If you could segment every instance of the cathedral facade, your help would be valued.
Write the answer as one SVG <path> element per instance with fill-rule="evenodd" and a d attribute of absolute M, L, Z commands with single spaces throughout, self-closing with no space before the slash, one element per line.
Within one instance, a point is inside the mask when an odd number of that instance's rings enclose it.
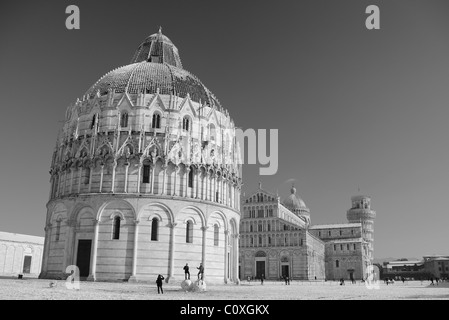
<path fill-rule="evenodd" d="M 184 69 L 176 46 L 160 30 L 141 42 L 134 54 L 130 64 L 115 69 L 106 74 L 87 90 L 83 97 L 67 108 L 64 125 L 58 137 L 51 163 L 51 187 L 45 226 L 45 239 L 41 278 L 60 278 L 66 275 L 68 265 L 77 265 L 82 280 L 154 280 L 160 273 L 169 281 L 184 279 L 183 267 L 187 262 L 194 271 L 201 262 L 205 267 L 205 280 L 214 283 L 225 283 L 238 280 L 238 239 L 240 220 L 241 167 L 236 160 L 240 152 L 235 136 L 235 125 L 230 116 L 217 99 L 197 77 Z"/>
<path fill-rule="evenodd" d="M 368 266 L 372 264 L 374 233 L 373 225 L 376 214 L 371 208 L 371 199 L 367 196 L 355 196 L 351 198 L 352 206 L 347 212 L 347 223 L 340 224 L 316 225 L 311 224 L 310 212 L 303 200 L 296 195 L 296 189 L 292 187 L 291 194 L 281 202 L 279 195 L 264 191 L 259 183 L 258 190 L 242 200 L 242 216 L 240 224 L 240 243 L 239 274 L 242 279 L 263 277 L 267 279 L 276 280 L 287 277 L 299 280 L 312 280 L 367 279 Z"/>

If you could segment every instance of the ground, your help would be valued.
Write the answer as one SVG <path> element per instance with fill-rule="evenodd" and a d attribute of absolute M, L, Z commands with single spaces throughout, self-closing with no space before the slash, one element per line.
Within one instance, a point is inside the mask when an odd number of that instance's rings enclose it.
<path fill-rule="evenodd" d="M 429 281 L 421 281 L 398 282 L 388 285 L 379 282 L 379 289 L 368 289 L 364 283 L 351 284 L 347 282 L 343 287 L 337 282 L 309 282 L 293 281 L 290 285 L 286 285 L 282 282 L 275 282 L 265 281 L 263 286 L 258 280 L 250 283 L 244 281 L 239 285 L 232 284 L 224 285 L 207 285 L 207 292 L 184 292 L 178 284 L 163 284 L 164 294 L 157 294 L 156 283 L 98 282 L 80 282 L 80 290 L 71 290 L 66 288 L 66 282 L 62 280 L 56 281 L 36 279 L 0 279 L 0 300 L 256 300 L 301 300 L 305 299 L 342 300 L 350 299 L 355 300 L 386 300 L 409 299 L 449 299 L 449 282 L 440 283 L 432 286 Z M 55 282 L 55 286 L 51 287 L 50 282 Z"/>

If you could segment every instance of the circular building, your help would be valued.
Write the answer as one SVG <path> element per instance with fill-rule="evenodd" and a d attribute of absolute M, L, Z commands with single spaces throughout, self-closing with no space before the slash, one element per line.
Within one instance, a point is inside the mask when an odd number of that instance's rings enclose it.
<path fill-rule="evenodd" d="M 45 227 L 45 240 L 41 278 L 62 278 L 67 274 L 68 266 L 77 265 L 82 280 L 155 280 L 159 273 L 169 281 L 184 279 L 183 266 L 188 262 L 195 276 L 196 267 L 201 263 L 205 266 L 204 279 L 209 283 L 220 283 L 238 280 L 238 239 L 240 215 L 241 168 L 238 156 L 240 151 L 235 138 L 235 124 L 214 95 L 197 77 L 183 69 L 177 47 L 160 31 L 148 37 L 139 45 L 129 65 L 117 68 L 107 73 L 88 89 L 83 97 L 67 108 L 64 125 L 58 137 L 51 164 L 51 188 Z"/>

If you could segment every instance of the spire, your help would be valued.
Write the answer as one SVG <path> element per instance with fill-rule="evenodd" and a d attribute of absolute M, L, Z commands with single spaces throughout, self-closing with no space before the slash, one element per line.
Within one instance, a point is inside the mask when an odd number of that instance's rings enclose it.
<path fill-rule="evenodd" d="M 259 180 L 259 189 L 262 189 L 262 184 Z"/>
<path fill-rule="evenodd" d="M 158 33 L 161 34 L 162 34 L 162 28 L 160 25 L 159 28 Z"/>

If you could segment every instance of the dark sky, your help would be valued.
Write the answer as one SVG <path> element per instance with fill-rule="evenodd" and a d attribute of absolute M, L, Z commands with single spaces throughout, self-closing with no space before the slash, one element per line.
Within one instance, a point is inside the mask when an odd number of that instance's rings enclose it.
<path fill-rule="evenodd" d="M 421 257 L 427 254 L 447 254 L 449 215 L 447 202 L 449 187 L 449 0 L 365 1 L 361 0 L 319 1 L 198 1 L 41 1 L 2 0 L 0 4 L 0 73 L 1 119 L 0 212 L 2 219 L 0 230 L 42 236 L 49 193 L 49 173 L 51 156 L 66 109 L 103 75 L 113 69 L 128 64 L 141 41 L 162 26 L 164 32 L 178 47 L 184 68 L 199 77 L 229 111 L 237 126 L 244 128 L 279 130 L 279 170 L 275 176 L 258 176 L 259 165 L 246 165 L 243 172 L 246 194 L 256 190 L 259 180 L 265 189 L 287 197 L 293 180 L 300 196 L 310 209 L 313 224 L 345 222 L 351 196 L 359 192 L 372 196 L 372 207 L 378 212 L 375 224 L 375 257 Z M 81 15 L 81 30 L 67 30 L 65 8 L 72 4 L 79 6 Z M 380 7 L 380 30 L 365 29 L 366 7 L 372 4 Z"/>

